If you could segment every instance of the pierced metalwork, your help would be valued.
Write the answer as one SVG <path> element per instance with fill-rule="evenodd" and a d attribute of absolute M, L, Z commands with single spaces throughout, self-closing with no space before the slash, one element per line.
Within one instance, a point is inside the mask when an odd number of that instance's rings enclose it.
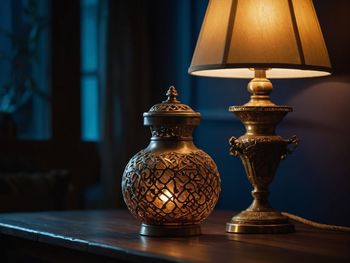
<path fill-rule="evenodd" d="M 218 171 L 214 162 L 202 149 L 185 154 L 174 152 L 166 152 L 158 154 L 154 154 L 149 151 L 142 150 L 132 158 L 125 169 L 122 186 L 125 201 L 130 211 L 135 217 L 140 219 L 143 223 L 161 225 L 198 224 L 204 220 L 214 208 L 218 198 L 220 190 L 220 180 Z"/>
<path fill-rule="evenodd" d="M 158 111 L 172 112 L 187 111 L 192 110 L 189 106 L 182 104 L 156 104 L 148 111 L 151 112 Z"/>
<path fill-rule="evenodd" d="M 171 86 L 168 90 L 166 94 L 168 99 L 164 101 L 151 107 L 149 111 L 149 113 L 153 112 L 157 112 L 159 113 L 163 112 L 172 113 L 181 112 L 194 113 L 194 112 L 191 107 L 185 104 L 183 104 L 178 100 L 177 99 L 178 93 L 175 87 Z"/>
<path fill-rule="evenodd" d="M 195 126 L 151 126 L 150 130 L 151 128 L 152 139 L 171 139 L 192 140 L 192 134 L 194 127 Z"/>

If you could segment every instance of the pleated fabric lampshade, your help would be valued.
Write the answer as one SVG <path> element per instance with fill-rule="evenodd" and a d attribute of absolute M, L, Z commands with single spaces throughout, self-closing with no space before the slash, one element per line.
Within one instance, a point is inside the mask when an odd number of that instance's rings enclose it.
<path fill-rule="evenodd" d="M 268 78 L 296 78 L 325 76 L 331 74 L 331 64 L 312 0 L 210 0 L 189 71 L 193 75 L 220 77 L 254 78 L 254 68 L 264 68 L 269 69 L 266 73 Z"/>

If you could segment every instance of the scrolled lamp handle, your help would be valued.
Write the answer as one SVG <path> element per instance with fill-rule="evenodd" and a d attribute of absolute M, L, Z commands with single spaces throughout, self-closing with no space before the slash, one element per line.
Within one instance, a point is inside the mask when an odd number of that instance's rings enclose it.
<path fill-rule="evenodd" d="M 230 155 L 237 156 L 239 156 L 241 154 L 242 148 L 242 143 L 240 142 L 239 141 L 236 137 L 232 136 L 229 140 L 229 142 L 230 146 L 231 146 L 229 151 L 230 153 Z"/>
<path fill-rule="evenodd" d="M 286 146 L 287 144 L 286 148 L 285 155 L 284 153 L 281 157 L 281 160 L 284 160 L 288 155 L 292 154 L 297 147 L 299 143 L 299 138 L 295 135 L 293 136 L 289 139 L 285 140 Z M 288 145 L 292 145 L 289 149 Z"/>

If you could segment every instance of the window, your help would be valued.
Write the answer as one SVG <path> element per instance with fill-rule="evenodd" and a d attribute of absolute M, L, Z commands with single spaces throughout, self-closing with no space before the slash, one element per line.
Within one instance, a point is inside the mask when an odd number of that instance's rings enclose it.
<path fill-rule="evenodd" d="M 100 56 L 100 46 L 101 42 L 100 38 L 101 34 L 101 18 L 102 20 L 101 11 L 101 0 L 81 0 L 81 78 L 81 115 L 82 139 L 86 141 L 97 141 L 100 137 L 100 83 L 101 83 L 99 71 L 99 65 L 101 60 Z"/>

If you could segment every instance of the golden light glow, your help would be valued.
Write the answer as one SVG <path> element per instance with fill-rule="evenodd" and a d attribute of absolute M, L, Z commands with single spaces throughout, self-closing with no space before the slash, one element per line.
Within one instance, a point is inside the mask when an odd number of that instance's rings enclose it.
<path fill-rule="evenodd" d="M 252 78 L 254 73 L 247 68 L 272 68 L 267 74 L 267 78 L 295 78 L 318 77 L 330 75 L 331 69 L 331 64 L 312 0 L 210 0 L 189 70 L 190 74 L 202 76 L 232 78 Z"/>
<path fill-rule="evenodd" d="M 229 41 L 230 42 L 227 63 L 258 63 L 286 63 L 300 64 L 301 60 L 298 54 L 298 46 L 294 34 L 292 21 L 289 9 L 288 0 L 245 0 L 243 1 L 237 1 L 237 6 L 235 14 L 234 24 L 232 28 L 232 34 Z"/>
<path fill-rule="evenodd" d="M 163 192 L 162 193 L 159 197 L 164 203 L 168 201 L 169 199 L 172 200 L 173 198 L 172 194 L 166 189 L 165 189 L 161 191 Z"/>
<path fill-rule="evenodd" d="M 330 75 L 330 72 L 325 71 L 311 70 L 292 69 L 280 68 L 272 68 L 266 72 L 267 78 L 274 78 L 278 79 L 287 78 L 299 78 L 320 77 Z M 250 79 L 254 78 L 254 72 L 247 68 L 229 68 L 225 69 L 201 70 L 192 72 L 192 75 L 201 76 L 213 77 L 226 78 L 245 78 Z"/>

